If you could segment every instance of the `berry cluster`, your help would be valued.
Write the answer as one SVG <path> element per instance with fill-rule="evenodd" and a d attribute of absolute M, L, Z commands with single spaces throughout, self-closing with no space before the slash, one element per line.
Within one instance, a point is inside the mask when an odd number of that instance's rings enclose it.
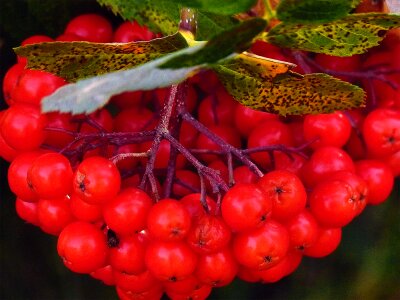
<path fill-rule="evenodd" d="M 368 93 L 368 107 L 356 110 L 298 117 L 283 117 L 250 109 L 237 103 L 223 88 L 212 73 L 206 72 L 195 76 L 173 93 L 185 100 L 172 103 L 169 89 L 129 92 L 114 96 L 108 106 L 89 115 L 42 114 L 39 106 L 42 99 L 66 83 L 63 79 L 45 72 L 25 69 L 26 61 L 20 57 L 4 78 L 3 92 L 9 108 L 0 112 L 0 156 L 11 163 L 8 172 L 9 186 L 16 196 L 16 212 L 23 220 L 39 227 L 46 233 L 58 236 L 57 250 L 66 267 L 74 272 L 88 274 L 108 285 L 115 285 L 120 299 L 159 299 L 165 293 L 172 299 L 206 299 L 214 287 L 226 286 L 236 277 L 249 282 L 275 282 L 295 271 L 304 256 L 323 257 L 333 252 L 340 243 L 342 229 L 363 211 L 366 205 L 376 205 L 386 200 L 392 189 L 395 176 L 400 175 L 400 63 L 400 37 L 389 34 L 383 45 L 362 56 L 343 58 L 287 52 L 263 42 L 256 42 L 251 50 L 257 54 L 299 64 L 298 72 L 323 71 L 363 86 Z M 137 23 L 125 22 L 114 31 L 109 21 L 98 15 L 81 15 L 71 21 L 57 41 L 124 42 L 153 39 L 155 35 Z M 32 36 L 21 44 L 54 41 L 48 36 Z"/>

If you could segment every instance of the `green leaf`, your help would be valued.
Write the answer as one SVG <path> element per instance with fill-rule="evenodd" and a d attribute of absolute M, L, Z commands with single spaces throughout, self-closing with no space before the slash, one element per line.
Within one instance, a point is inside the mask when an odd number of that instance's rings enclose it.
<path fill-rule="evenodd" d="M 265 40 L 270 43 L 282 47 L 340 56 L 349 56 L 366 52 L 370 48 L 376 46 L 383 38 L 387 30 L 400 26 L 400 15 L 392 14 L 374 14 L 356 14 L 350 15 L 342 19 L 322 24 L 290 24 L 282 23 L 274 27 L 266 36 Z"/>
<path fill-rule="evenodd" d="M 198 11 L 197 16 L 198 14 L 198 26 L 196 36 L 196 40 L 210 40 L 211 38 L 227 29 L 231 28 L 239 23 L 239 21 L 229 16 L 222 15 L 206 12 Z"/>
<path fill-rule="evenodd" d="M 128 69 L 147 62 L 169 53 L 182 49 L 188 46 L 186 41 L 180 33 L 151 41 L 124 43 L 112 43 L 66 42 L 55 42 L 36 44 L 15 48 L 17 54 L 28 58 L 28 68 L 50 72 L 62 77 L 71 82 L 84 78 L 120 70 Z"/>
<path fill-rule="evenodd" d="M 246 106 L 259 110 L 282 115 L 297 115 L 321 113 L 326 113 L 338 110 L 348 109 L 358 107 L 363 104 L 365 96 L 364 92 L 361 88 L 339 80 L 326 74 L 314 74 L 302 75 L 295 73 L 289 70 L 295 65 L 256 56 L 246 56 L 246 54 L 242 54 L 234 59 L 226 62 L 213 68 L 219 78 L 227 90 L 237 101 Z"/>
<path fill-rule="evenodd" d="M 239 53 L 250 47 L 252 41 L 259 33 L 263 32 L 267 24 L 266 21 L 260 18 L 254 18 L 242 22 L 230 29 L 224 31 L 217 35 L 212 39 L 208 41 L 205 47 L 193 54 L 188 54 L 177 57 L 166 62 L 162 67 L 165 68 L 176 68 L 187 67 L 206 63 L 209 64 L 217 63 L 221 59 L 225 58 L 233 53 Z"/>
<path fill-rule="evenodd" d="M 302 24 L 313 23 L 321 23 L 328 22 L 345 17 L 354 8 L 359 4 L 360 0 L 281 0 L 277 8 L 277 18 L 286 23 L 298 23 Z"/>
<path fill-rule="evenodd" d="M 135 20 L 142 25 L 146 25 L 150 30 L 156 33 L 161 33 L 165 35 L 171 35 L 178 31 L 178 27 L 180 18 L 180 11 L 178 5 L 172 1 L 168 1 L 160 0 L 161 1 L 143 0 L 139 1 L 135 0 L 98 0 L 99 4 L 106 6 L 115 14 L 122 16 L 126 20 Z"/>
<path fill-rule="evenodd" d="M 211 0 L 184 0 L 180 1 L 170 0 L 161 0 L 157 1 L 147 0 L 138 1 L 130 0 L 98 0 L 99 3 L 108 7 L 116 14 L 120 15 L 126 20 L 135 20 L 144 25 L 154 32 L 159 32 L 165 35 L 170 35 L 178 31 L 180 16 L 180 9 L 183 7 L 190 7 L 198 10 L 198 23 L 199 31 L 196 38 L 199 40 L 208 40 L 215 34 L 219 32 L 218 28 L 226 29 L 235 23 L 230 15 L 248 10 L 255 2 L 255 0 L 238 0 L 234 1 L 228 0 L 217 1 Z"/>
<path fill-rule="evenodd" d="M 46 97 L 42 100 L 42 112 L 49 112 L 56 111 L 75 114 L 90 113 L 104 106 L 109 100 L 112 95 L 121 93 L 126 91 L 143 90 L 150 90 L 161 87 L 166 87 L 181 82 L 195 73 L 201 66 L 194 66 L 189 68 L 173 69 L 161 69 L 158 67 L 173 57 L 189 53 L 193 53 L 204 47 L 204 44 L 180 50 L 144 64 L 132 69 L 114 72 L 82 80 L 62 87 L 50 96 Z"/>

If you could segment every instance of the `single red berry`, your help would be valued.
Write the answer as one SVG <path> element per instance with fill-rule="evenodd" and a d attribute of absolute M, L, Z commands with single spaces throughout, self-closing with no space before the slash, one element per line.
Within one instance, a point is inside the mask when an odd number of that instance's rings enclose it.
<path fill-rule="evenodd" d="M 342 227 L 350 223 L 356 215 L 358 207 L 357 204 L 357 200 L 353 198 L 355 194 L 352 187 L 345 182 L 336 180 L 327 180 L 315 186 L 309 198 L 310 211 L 321 225 L 327 227 Z"/>
<path fill-rule="evenodd" d="M 305 209 L 299 213 L 285 224 L 289 234 L 290 242 L 292 249 L 301 253 L 307 248 L 311 246 L 317 240 L 318 234 L 319 226 L 315 218 L 308 210 Z"/>
<path fill-rule="evenodd" d="M 29 151 L 38 149 L 45 139 L 46 135 L 45 127 L 47 126 L 47 120 L 46 116 L 41 114 L 40 110 L 37 106 L 29 104 L 15 104 L 6 110 L 1 120 L 1 134 L 7 144 L 16 150 Z"/>
<path fill-rule="evenodd" d="M 124 189 L 113 199 L 103 206 L 103 216 L 106 223 L 111 229 L 121 236 L 130 235 L 145 229 L 148 214 L 152 206 L 152 200 L 147 193 L 140 189 L 131 187 Z"/>
<path fill-rule="evenodd" d="M 139 274 L 145 271 L 146 269 L 144 261 L 145 249 L 145 244 L 140 241 L 136 235 L 130 235 L 132 236 L 121 237 L 118 241 L 118 245 L 110 249 L 109 254 L 109 260 L 110 264 L 114 270 L 131 274 Z"/>
<path fill-rule="evenodd" d="M 341 112 L 333 112 L 335 113 L 324 114 L 306 115 L 304 118 L 304 137 L 307 142 L 315 141 L 309 146 L 314 149 L 323 146 L 330 146 L 341 147 L 345 145 L 348 140 L 350 136 L 351 130 L 351 125 L 349 121 L 345 115 Z"/>
<path fill-rule="evenodd" d="M 328 255 L 334 252 L 339 245 L 341 240 L 342 232 L 341 228 L 325 228 L 321 227 L 319 230 L 317 240 L 309 247 L 304 250 L 304 255 L 312 257 L 323 257 Z"/>
<path fill-rule="evenodd" d="M 145 262 L 148 269 L 157 279 L 165 281 L 176 281 L 191 275 L 195 270 L 197 263 L 197 256 L 189 247 L 185 242 L 168 242 L 154 241 L 147 246 L 145 257 Z"/>
<path fill-rule="evenodd" d="M 368 114 L 364 121 L 362 129 L 364 139 L 369 151 L 373 156 L 378 158 L 390 155 L 400 150 L 400 111 L 389 109 L 376 109 Z"/>
<path fill-rule="evenodd" d="M 94 14 L 83 14 L 76 17 L 69 21 L 67 25 L 64 33 L 76 35 L 80 37 L 84 40 L 91 42 L 106 43 L 112 41 L 113 31 L 111 24 L 107 19 L 100 15 Z"/>
<path fill-rule="evenodd" d="M 90 204 L 101 204 L 112 200 L 119 192 L 121 183 L 121 177 L 118 169 L 112 162 L 105 158 L 98 156 L 94 156 L 85 159 L 80 163 L 75 171 L 73 178 L 73 189 L 75 193 L 79 195 L 82 199 Z"/>
<path fill-rule="evenodd" d="M 37 211 L 39 223 L 40 228 L 46 233 L 54 235 L 58 235 L 67 225 L 73 221 L 73 217 L 71 213 L 70 206 L 70 200 L 66 197 L 62 198 L 46 199 L 40 199 L 37 205 Z"/>
<path fill-rule="evenodd" d="M 48 72 L 37 70 L 25 69 L 20 75 L 17 83 L 15 87 L 11 93 L 11 97 L 15 103 L 26 103 L 38 106 L 40 106 L 41 102 L 44 97 L 49 95 L 55 92 L 59 88 L 63 86 L 67 83 L 64 79 L 53 74 Z"/>
<path fill-rule="evenodd" d="M 301 178 L 306 187 L 314 187 L 316 184 L 325 180 L 334 172 L 343 170 L 347 171 L 354 172 L 354 163 L 352 159 L 345 151 L 337 147 L 327 146 L 325 147 L 321 147 L 315 150 L 307 162 L 305 163 L 300 171 Z"/>
<path fill-rule="evenodd" d="M 139 41 L 148 41 L 155 38 L 155 34 L 149 30 L 146 26 L 142 26 L 135 21 L 125 21 L 118 27 L 114 33 L 113 42 L 124 43 Z"/>
<path fill-rule="evenodd" d="M 231 237 L 231 232 L 229 227 L 225 223 L 222 218 L 208 214 L 207 214 L 202 216 L 195 220 L 187 236 L 186 240 L 189 245 L 196 253 L 203 254 L 207 254 L 216 252 L 226 247 L 230 241 Z"/>
<path fill-rule="evenodd" d="M 77 221 L 66 226 L 60 234 L 57 243 L 57 250 L 59 255 L 63 260 L 65 266 L 74 272 L 81 273 L 91 273 L 106 265 L 108 250 L 106 242 L 106 238 L 102 231 L 94 225 L 86 222 Z"/>
<path fill-rule="evenodd" d="M 195 272 L 195 276 L 203 283 L 215 287 L 220 287 L 225 286 L 231 283 L 235 277 L 237 273 L 238 269 L 238 265 L 233 255 L 230 247 L 228 247 L 216 252 L 199 256 L 198 264 Z"/>
<path fill-rule="evenodd" d="M 394 182 L 394 177 L 390 168 L 387 164 L 381 161 L 372 159 L 368 159 L 366 160 L 360 160 L 355 163 L 356 172 L 355 173 L 365 181 L 368 189 L 367 204 L 377 205 L 385 201 L 389 196 L 393 188 Z"/>
<path fill-rule="evenodd" d="M 29 186 L 36 192 L 41 199 L 47 199 L 63 197 L 71 193 L 72 189 L 72 182 L 73 172 L 69 160 L 64 155 L 53 152 L 49 152 L 41 155 L 34 160 L 28 171 L 27 178 Z"/>
<path fill-rule="evenodd" d="M 265 270 L 275 265 L 284 258 L 288 251 L 290 243 L 288 231 L 284 226 L 277 222 L 272 220 L 267 220 L 263 226 L 254 230 L 237 234 L 233 240 L 233 249 L 235 257 L 239 263 L 249 268 L 260 270 Z"/>
<path fill-rule="evenodd" d="M 268 198 L 264 190 L 259 187 L 255 184 L 237 184 L 227 191 L 222 200 L 221 210 L 222 216 L 227 225 L 234 231 L 239 232 L 247 231 L 261 226 L 270 217 L 272 206 L 272 200 Z"/>
<path fill-rule="evenodd" d="M 169 199 L 162 199 L 152 206 L 148 214 L 147 221 L 147 228 L 151 237 L 157 240 L 164 241 L 178 241 L 183 239 L 188 234 L 191 224 L 191 219 L 190 215 L 184 206 L 179 201 L 167 198 Z"/>
<path fill-rule="evenodd" d="M 280 170 L 276 170 L 265 174 L 258 182 L 258 186 L 264 190 L 268 198 L 272 200 L 272 218 L 281 221 L 287 220 L 295 216 L 305 208 L 307 197 L 306 191 L 300 179 L 294 174 L 288 171 Z"/>

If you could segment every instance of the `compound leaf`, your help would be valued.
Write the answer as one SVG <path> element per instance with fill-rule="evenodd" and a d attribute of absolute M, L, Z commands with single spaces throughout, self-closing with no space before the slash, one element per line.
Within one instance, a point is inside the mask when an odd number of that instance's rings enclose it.
<path fill-rule="evenodd" d="M 383 38 L 387 30 L 400 26 L 400 15 L 392 14 L 373 14 L 354 14 L 338 20 L 322 24 L 287 24 L 284 22 L 274 27 L 266 36 L 266 41 L 278 46 L 338 56 L 349 56 L 366 52 L 370 48 L 377 45 Z"/>
<path fill-rule="evenodd" d="M 42 111 L 45 112 L 57 111 L 75 114 L 86 113 L 90 113 L 104 106 L 109 100 L 112 95 L 133 90 L 150 90 L 161 87 L 166 87 L 181 82 L 195 73 L 201 66 L 195 66 L 187 68 L 175 69 L 161 69 L 158 67 L 173 57 L 188 53 L 193 53 L 204 47 L 204 44 L 186 48 L 141 65 L 133 69 L 118 71 L 101 75 L 78 81 L 59 88 L 56 92 L 42 100 Z"/>
<path fill-rule="evenodd" d="M 314 74 L 302 75 L 295 73 L 289 70 L 295 65 L 278 61 L 255 56 L 248 56 L 245 52 L 234 59 L 213 67 L 217 75 L 228 91 L 237 101 L 244 105 L 254 109 L 282 115 L 297 115 L 321 113 L 327 113 L 332 111 L 352 108 L 362 106 L 365 97 L 364 92 L 361 88 L 339 80 L 326 74 Z"/>
<path fill-rule="evenodd" d="M 301 24 L 314 23 L 321 23 L 328 22 L 345 17 L 354 8 L 359 4 L 360 0 L 281 0 L 277 8 L 277 18 L 286 23 L 297 23 Z"/>
<path fill-rule="evenodd" d="M 132 68 L 164 55 L 184 48 L 188 46 L 184 37 L 179 32 L 177 34 L 150 41 L 123 43 L 100 43 L 78 42 L 55 42 L 36 44 L 15 48 L 17 54 L 28 58 L 28 68 L 41 70 L 53 73 L 71 82 L 81 79 L 110 72 Z"/>

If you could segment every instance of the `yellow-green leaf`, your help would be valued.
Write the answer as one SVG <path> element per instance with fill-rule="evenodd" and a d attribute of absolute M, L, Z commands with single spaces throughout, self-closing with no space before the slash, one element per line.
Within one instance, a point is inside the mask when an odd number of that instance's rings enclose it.
<path fill-rule="evenodd" d="M 373 14 L 353 14 L 341 19 L 326 23 L 320 24 L 288 24 L 284 22 L 276 26 L 264 37 L 266 41 L 275 45 L 282 47 L 340 56 L 349 56 L 366 52 L 370 48 L 376 46 L 383 38 L 387 30 L 400 26 L 400 15 L 372 13 Z"/>
<path fill-rule="evenodd" d="M 50 72 L 62 77 L 71 82 L 74 82 L 80 79 L 120 70 L 126 70 L 145 63 L 149 61 L 184 48 L 188 46 L 186 41 L 180 33 L 162 38 L 149 41 L 125 43 L 100 43 L 78 42 L 53 42 L 29 45 L 16 48 L 15 51 L 18 55 L 23 56 L 28 58 L 28 68 Z"/>
<path fill-rule="evenodd" d="M 362 105 L 365 97 L 364 92 L 361 88 L 339 80 L 326 74 L 314 74 L 302 75 L 289 71 L 294 65 L 278 61 L 253 56 L 249 57 L 244 53 L 238 57 L 223 64 L 214 67 L 218 77 L 233 97 L 239 102 L 244 105 L 254 109 L 282 115 L 297 115 L 321 113 L 325 113 L 358 107 Z"/>

